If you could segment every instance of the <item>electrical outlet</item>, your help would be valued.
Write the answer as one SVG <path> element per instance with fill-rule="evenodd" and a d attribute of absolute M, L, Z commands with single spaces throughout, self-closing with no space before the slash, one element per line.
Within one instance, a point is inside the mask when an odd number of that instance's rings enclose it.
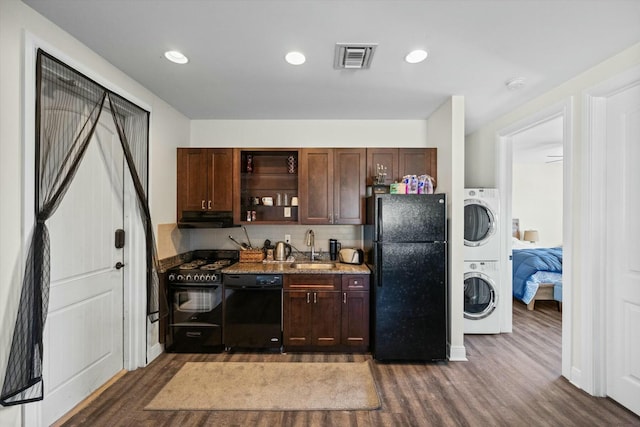
<path fill-rule="evenodd" d="M 285 234 L 285 235 L 284 239 L 285 243 L 290 244 L 291 242 L 291 235 L 289 234 Z"/>

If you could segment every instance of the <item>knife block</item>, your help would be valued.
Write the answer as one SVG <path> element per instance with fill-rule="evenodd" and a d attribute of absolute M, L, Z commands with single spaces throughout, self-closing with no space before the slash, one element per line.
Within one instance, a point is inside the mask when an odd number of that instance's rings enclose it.
<path fill-rule="evenodd" d="M 239 261 L 243 263 L 256 262 L 262 262 L 265 256 L 263 250 L 245 250 L 239 252 Z"/>

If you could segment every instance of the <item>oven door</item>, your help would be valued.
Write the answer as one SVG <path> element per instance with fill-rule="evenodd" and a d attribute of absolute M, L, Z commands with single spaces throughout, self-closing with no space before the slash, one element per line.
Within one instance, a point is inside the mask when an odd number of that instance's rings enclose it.
<path fill-rule="evenodd" d="M 224 347 L 222 341 L 222 322 L 223 318 L 222 289 L 221 285 L 201 285 L 197 286 L 181 285 L 170 285 L 172 307 L 170 324 L 173 341 L 170 351 L 179 352 L 208 353 L 222 351 Z"/>

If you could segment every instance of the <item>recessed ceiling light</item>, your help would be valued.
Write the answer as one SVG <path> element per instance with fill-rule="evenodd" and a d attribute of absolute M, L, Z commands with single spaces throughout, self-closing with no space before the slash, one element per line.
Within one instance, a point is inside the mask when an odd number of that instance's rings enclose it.
<path fill-rule="evenodd" d="M 185 64 L 188 62 L 188 58 L 180 52 L 178 51 L 168 51 L 163 55 L 170 61 L 179 64 Z"/>
<path fill-rule="evenodd" d="M 285 59 L 289 64 L 294 65 L 299 65 L 303 64 L 306 60 L 305 55 L 299 52 L 293 51 L 286 54 Z"/>
<path fill-rule="evenodd" d="M 423 61 L 427 58 L 428 54 L 425 50 L 419 49 L 418 50 L 414 50 L 408 53 L 405 58 L 406 62 L 413 64 L 422 62 Z"/>

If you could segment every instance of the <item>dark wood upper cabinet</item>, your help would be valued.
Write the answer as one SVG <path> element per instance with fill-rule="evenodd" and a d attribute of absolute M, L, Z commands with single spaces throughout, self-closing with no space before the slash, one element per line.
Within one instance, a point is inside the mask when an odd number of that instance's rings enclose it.
<path fill-rule="evenodd" d="M 233 212 L 233 223 L 294 224 L 348 224 L 359 225 L 364 223 L 367 185 L 372 185 L 377 163 L 387 168 L 386 185 L 401 180 L 405 174 L 428 174 L 437 180 L 437 148 L 369 148 L 319 148 L 287 149 L 177 148 L 177 213 L 179 222 L 183 219 L 185 211 L 199 216 L 203 212 Z M 274 203 L 268 204 L 263 202 L 263 197 L 271 197 Z M 283 200 L 278 206 L 278 194 Z M 298 204 L 292 202 L 294 197 Z"/>
<path fill-rule="evenodd" d="M 406 175 L 413 174 L 418 175 L 427 174 L 437 180 L 437 148 L 399 148 L 398 175 L 398 179 L 400 179 Z"/>
<path fill-rule="evenodd" d="M 334 192 L 333 196 L 334 200 L 334 224 L 353 224 L 358 225 L 364 223 L 365 217 L 366 177 L 366 149 L 350 148 L 343 149 L 334 149 Z"/>
<path fill-rule="evenodd" d="M 366 179 L 367 185 L 373 185 L 374 181 L 373 177 L 377 174 L 377 165 L 380 165 L 386 168 L 386 178 L 384 184 L 389 185 L 393 183 L 397 180 L 399 175 L 398 170 L 398 148 L 367 148 L 367 168 Z"/>
<path fill-rule="evenodd" d="M 304 224 L 331 224 L 333 219 L 333 149 L 329 148 L 306 148 L 301 150 L 300 159 L 300 221 Z"/>
<path fill-rule="evenodd" d="M 362 224 L 364 220 L 364 198 L 366 194 L 366 149 L 354 148 L 337 149 L 327 148 L 310 148 L 301 150 L 300 173 L 300 190 L 301 198 L 300 202 L 301 224 Z"/>
<path fill-rule="evenodd" d="M 388 185 L 394 182 L 400 182 L 405 175 L 413 174 L 418 175 L 427 174 L 437 180 L 437 148 L 367 148 L 367 181 L 368 185 L 373 185 L 373 177 L 376 173 L 376 165 L 379 164 L 387 167 L 387 175 L 384 183 Z"/>
<path fill-rule="evenodd" d="M 178 221 L 182 217 L 182 213 L 186 211 L 210 211 L 214 212 L 227 211 L 232 211 L 232 175 L 233 149 L 199 148 L 177 148 L 177 207 Z"/>

